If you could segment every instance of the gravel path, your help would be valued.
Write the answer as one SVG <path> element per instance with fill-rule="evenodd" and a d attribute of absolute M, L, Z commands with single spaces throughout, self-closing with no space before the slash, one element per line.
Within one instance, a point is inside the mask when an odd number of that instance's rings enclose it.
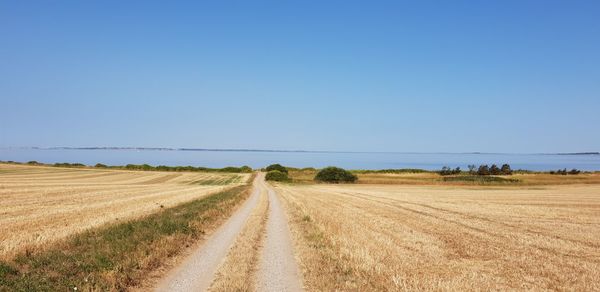
<path fill-rule="evenodd" d="M 290 232 L 288 224 L 288 219 L 274 190 L 262 183 L 268 190 L 269 204 L 269 215 L 266 227 L 266 236 L 262 253 L 262 257 L 259 264 L 258 279 L 257 283 L 258 291 L 303 291 L 302 283 L 298 266 L 294 256 Z"/>
<path fill-rule="evenodd" d="M 241 231 L 253 209 L 255 208 L 259 200 L 260 191 L 264 186 L 264 175 L 259 173 L 254 182 L 254 188 L 250 198 L 237 212 L 212 234 L 210 238 L 195 251 L 179 266 L 159 282 L 155 291 L 204 291 L 208 289 L 214 278 L 216 271 L 224 260 L 230 248 Z"/>

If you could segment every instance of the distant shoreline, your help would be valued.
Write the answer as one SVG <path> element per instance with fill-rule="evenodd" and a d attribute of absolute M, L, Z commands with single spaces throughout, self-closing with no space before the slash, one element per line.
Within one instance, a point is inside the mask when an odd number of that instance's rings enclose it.
<path fill-rule="evenodd" d="M 583 155 L 600 155 L 600 152 L 576 152 L 554 153 L 508 153 L 486 152 L 406 152 L 384 151 L 338 151 L 316 150 L 286 150 L 264 149 L 252 149 L 212 148 L 181 148 L 159 147 L 81 147 L 34 147 L 0 147 L 0 149 L 8 149 L 53 150 L 125 150 L 148 151 L 187 151 L 210 152 L 255 152 L 278 153 L 334 153 L 357 154 L 435 154 L 446 154 L 450 155 L 454 154 L 463 155 Z"/>

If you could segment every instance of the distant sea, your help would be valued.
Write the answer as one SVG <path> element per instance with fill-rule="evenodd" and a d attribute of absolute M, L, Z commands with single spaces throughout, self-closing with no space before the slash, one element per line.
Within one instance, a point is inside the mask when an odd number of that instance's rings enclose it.
<path fill-rule="evenodd" d="M 24 162 L 35 160 L 39 162 L 48 163 L 66 162 L 92 165 L 99 163 L 110 165 L 141 164 L 179 166 L 186 165 L 212 167 L 238 166 L 247 165 L 257 169 L 273 163 L 279 163 L 287 166 L 300 167 L 313 167 L 336 166 L 352 169 L 379 169 L 402 168 L 417 168 L 431 170 L 437 170 L 444 166 L 466 168 L 470 164 L 510 164 L 513 169 L 542 170 L 569 169 L 576 168 L 582 170 L 600 170 L 600 155 L 596 154 L 503 154 L 481 153 L 393 153 L 371 152 L 313 152 L 291 151 L 287 152 L 244 150 L 184 150 L 162 149 L 71 149 L 62 148 L 50 149 L 28 148 L 0 148 L 0 160 Z"/>

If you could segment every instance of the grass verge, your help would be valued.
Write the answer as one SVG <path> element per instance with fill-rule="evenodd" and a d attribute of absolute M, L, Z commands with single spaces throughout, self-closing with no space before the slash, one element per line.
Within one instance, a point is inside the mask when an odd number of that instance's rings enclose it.
<path fill-rule="evenodd" d="M 105 290 L 122 291 L 139 285 L 148 273 L 163 265 L 166 259 L 176 255 L 186 247 L 200 239 L 207 229 L 214 228 L 215 223 L 228 217 L 240 203 L 248 197 L 250 184 L 240 186 L 168 209 L 139 219 L 92 230 L 73 236 L 64 241 L 39 251 L 28 250 L 8 261 L 0 261 L 0 291 L 64 291 L 71 290 L 88 291 Z"/>

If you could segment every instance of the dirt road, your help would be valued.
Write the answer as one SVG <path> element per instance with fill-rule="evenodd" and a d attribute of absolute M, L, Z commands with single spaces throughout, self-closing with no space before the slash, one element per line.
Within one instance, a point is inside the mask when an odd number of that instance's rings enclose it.
<path fill-rule="evenodd" d="M 269 203 L 269 217 L 266 227 L 266 236 L 259 268 L 257 283 L 258 291 L 303 291 L 301 278 L 297 263 L 294 257 L 290 231 L 289 232 L 288 219 L 274 190 L 265 185 L 268 191 Z"/>
<path fill-rule="evenodd" d="M 254 186 L 252 195 L 236 213 L 180 265 L 173 270 L 162 280 L 157 284 L 156 291 L 206 291 L 211 285 L 220 266 L 225 261 L 232 246 L 244 227 L 253 209 L 257 207 L 261 192 L 268 192 L 269 208 L 263 247 L 260 251 L 260 258 L 255 279 L 248 279 L 248 281 L 255 281 L 258 291 L 303 291 L 300 273 L 294 256 L 290 233 L 286 215 L 280 204 L 276 194 L 264 181 L 264 174 L 259 174 L 253 182 Z"/>
<path fill-rule="evenodd" d="M 185 262 L 176 268 L 161 281 L 158 284 L 156 291 L 205 291 L 210 285 L 218 268 L 226 256 L 231 246 L 244 226 L 250 214 L 257 204 L 260 192 L 259 183 L 264 180 L 264 175 L 259 174 L 254 181 L 254 187 L 251 195 L 247 202 L 213 234 L 201 247 L 185 260 Z"/>

